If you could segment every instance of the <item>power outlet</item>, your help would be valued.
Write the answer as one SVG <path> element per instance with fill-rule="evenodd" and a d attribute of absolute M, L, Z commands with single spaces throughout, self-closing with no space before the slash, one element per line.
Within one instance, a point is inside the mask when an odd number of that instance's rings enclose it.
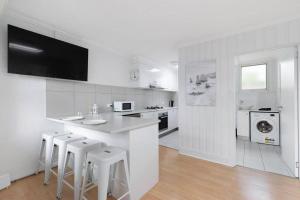
<path fill-rule="evenodd" d="M 106 105 L 107 107 L 108 108 L 112 107 L 112 104 L 108 104 Z"/>

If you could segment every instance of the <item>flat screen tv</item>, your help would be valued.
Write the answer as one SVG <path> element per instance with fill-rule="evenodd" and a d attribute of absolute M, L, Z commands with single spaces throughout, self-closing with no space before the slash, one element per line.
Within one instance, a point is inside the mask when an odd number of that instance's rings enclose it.
<path fill-rule="evenodd" d="M 88 71 L 88 49 L 49 37 L 26 30 L 10 25 L 8 25 L 8 73 L 38 76 L 83 81 L 87 81 Z"/>

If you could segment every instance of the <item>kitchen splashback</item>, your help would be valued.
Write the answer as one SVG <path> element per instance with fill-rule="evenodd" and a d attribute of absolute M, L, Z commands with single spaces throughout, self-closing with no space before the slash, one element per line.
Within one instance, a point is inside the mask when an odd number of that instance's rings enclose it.
<path fill-rule="evenodd" d="M 46 107 L 47 116 L 61 116 L 74 115 L 80 112 L 85 114 L 89 112 L 91 108 L 94 103 L 98 104 L 100 112 L 105 112 L 112 111 L 112 107 L 107 107 L 107 104 L 110 104 L 114 101 L 121 100 L 127 100 L 134 101 L 136 105 L 136 109 L 142 109 L 149 105 L 153 105 L 168 106 L 169 100 L 175 100 L 176 92 L 160 91 L 145 89 L 139 89 L 123 87 L 109 86 L 98 85 L 94 84 L 82 83 L 76 83 L 67 81 L 47 80 L 46 101 L 48 102 L 46 103 L 47 109 Z"/>

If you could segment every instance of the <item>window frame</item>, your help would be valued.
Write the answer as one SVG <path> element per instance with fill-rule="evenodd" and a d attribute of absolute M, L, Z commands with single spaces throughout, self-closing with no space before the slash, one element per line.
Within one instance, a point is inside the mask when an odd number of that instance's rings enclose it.
<path fill-rule="evenodd" d="M 261 62 L 263 63 L 249 64 L 244 64 L 240 66 L 240 88 L 239 86 L 240 91 L 259 91 L 257 92 L 262 91 L 268 91 L 269 86 L 268 79 L 268 62 Z M 242 75 L 242 71 L 243 67 L 250 67 L 257 66 L 259 65 L 265 65 L 266 67 L 266 76 L 265 74 L 266 80 L 266 87 L 262 89 L 242 89 L 242 80 L 243 76 Z"/>

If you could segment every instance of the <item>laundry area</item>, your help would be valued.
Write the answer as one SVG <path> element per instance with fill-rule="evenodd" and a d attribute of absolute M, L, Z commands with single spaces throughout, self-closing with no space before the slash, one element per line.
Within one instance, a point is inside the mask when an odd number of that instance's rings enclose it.
<path fill-rule="evenodd" d="M 236 57 L 237 75 L 237 90 L 236 134 L 237 138 L 236 147 L 236 156 L 237 165 L 292 177 L 298 177 L 298 93 L 298 83 L 297 56 L 298 52 L 296 47 L 291 47 L 287 48 L 275 49 L 244 54 Z"/>

